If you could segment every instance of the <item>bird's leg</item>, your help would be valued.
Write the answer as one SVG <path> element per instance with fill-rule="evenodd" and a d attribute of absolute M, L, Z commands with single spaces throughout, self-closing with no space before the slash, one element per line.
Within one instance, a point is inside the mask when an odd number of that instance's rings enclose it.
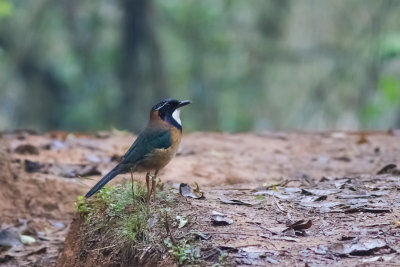
<path fill-rule="evenodd" d="M 146 177 L 147 193 L 147 201 L 149 201 L 151 195 L 150 186 L 150 172 L 148 172 L 146 173 Z"/>
<path fill-rule="evenodd" d="M 157 180 L 156 180 L 158 172 L 158 170 L 156 170 L 154 176 L 152 180 L 152 185 L 153 197 L 153 201 L 157 200 L 156 199 L 156 184 Z"/>
<path fill-rule="evenodd" d="M 131 167 L 130 171 L 131 175 L 131 183 L 132 195 L 134 201 L 134 195 L 135 197 L 134 191 L 134 187 L 133 174 L 133 170 Z"/>

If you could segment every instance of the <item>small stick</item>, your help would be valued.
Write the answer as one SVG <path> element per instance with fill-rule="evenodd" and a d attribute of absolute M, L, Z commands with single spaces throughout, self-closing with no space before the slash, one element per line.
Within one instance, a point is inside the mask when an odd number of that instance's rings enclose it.
<path fill-rule="evenodd" d="M 133 173 L 131 168 L 131 183 L 132 195 L 133 201 L 134 199 L 134 195 L 135 197 L 134 192 L 134 188 Z"/>
<path fill-rule="evenodd" d="M 247 236 L 251 236 L 255 237 L 259 235 L 250 234 L 238 233 L 222 232 L 203 232 L 201 233 L 208 234 L 215 234 L 230 235 L 234 235 Z"/>
<path fill-rule="evenodd" d="M 273 199 L 279 210 L 285 213 L 287 212 L 280 206 L 280 205 L 277 201 L 274 195 L 272 195 Z"/>
<path fill-rule="evenodd" d="M 115 247 L 117 245 L 109 245 L 111 246 L 107 246 L 102 248 L 98 248 L 90 250 L 88 251 L 96 251 L 97 250 L 98 251 L 109 248 Z"/>
<path fill-rule="evenodd" d="M 168 219 L 168 215 L 166 211 L 165 213 L 165 226 L 167 234 L 167 236 L 169 236 L 171 240 L 171 241 L 175 246 L 176 244 L 175 239 L 173 237 L 170 231 L 169 223 Z"/>
<path fill-rule="evenodd" d="M 150 189 L 150 184 L 149 186 L 150 180 L 150 172 L 147 172 L 146 175 L 146 184 L 147 188 L 146 201 L 149 202 L 151 192 Z"/>

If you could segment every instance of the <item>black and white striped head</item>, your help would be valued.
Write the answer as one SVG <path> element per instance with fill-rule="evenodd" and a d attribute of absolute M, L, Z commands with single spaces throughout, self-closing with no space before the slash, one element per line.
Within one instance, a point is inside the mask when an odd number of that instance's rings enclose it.
<path fill-rule="evenodd" d="M 187 105 L 191 103 L 191 101 L 189 100 L 185 100 L 181 101 L 174 99 L 166 99 L 162 101 L 153 106 L 152 111 L 158 111 L 158 115 L 162 120 L 167 122 L 174 126 L 180 130 L 182 131 L 182 126 L 180 118 L 180 112 L 179 108 Z"/>

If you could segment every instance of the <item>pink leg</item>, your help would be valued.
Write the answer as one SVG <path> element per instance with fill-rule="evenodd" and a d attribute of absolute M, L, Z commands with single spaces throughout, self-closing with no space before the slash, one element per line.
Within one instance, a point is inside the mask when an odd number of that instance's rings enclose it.
<path fill-rule="evenodd" d="M 150 172 L 148 172 L 146 173 L 146 177 L 147 193 L 147 201 L 149 201 L 151 195 L 150 186 Z"/>
<path fill-rule="evenodd" d="M 158 172 L 158 170 L 156 170 L 154 176 L 152 180 L 152 185 L 153 197 L 153 201 L 157 200 L 156 199 L 156 180 Z"/>

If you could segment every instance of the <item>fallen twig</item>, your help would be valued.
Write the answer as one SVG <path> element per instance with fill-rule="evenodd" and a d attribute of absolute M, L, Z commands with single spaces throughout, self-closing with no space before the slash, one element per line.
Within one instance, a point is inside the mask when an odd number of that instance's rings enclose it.
<path fill-rule="evenodd" d="M 174 237 L 173 237 L 171 232 L 170 229 L 169 223 L 168 216 L 167 212 L 165 212 L 165 218 L 164 225 L 166 229 L 167 235 L 168 236 L 169 236 L 171 241 L 173 245 L 177 245 L 176 244 Z"/>
<path fill-rule="evenodd" d="M 286 212 L 280 205 L 277 201 L 274 195 L 272 195 L 274 201 L 278 208 L 281 212 L 286 213 Z"/>
<path fill-rule="evenodd" d="M 98 248 L 90 250 L 87 251 L 99 251 L 104 249 L 111 248 L 116 246 L 116 244 L 108 246 L 105 247 L 99 248 Z"/>

